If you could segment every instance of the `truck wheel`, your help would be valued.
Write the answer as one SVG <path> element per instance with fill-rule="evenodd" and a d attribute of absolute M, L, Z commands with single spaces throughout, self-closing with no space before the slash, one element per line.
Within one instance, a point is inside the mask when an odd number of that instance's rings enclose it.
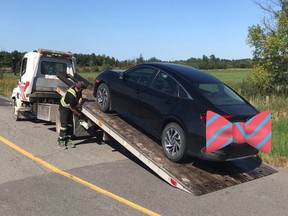
<path fill-rule="evenodd" d="M 166 125 L 162 133 L 161 141 L 164 152 L 167 158 L 175 162 L 179 162 L 183 161 L 186 157 L 186 151 L 187 147 L 185 134 L 182 128 L 177 123 L 173 122 Z"/>
<path fill-rule="evenodd" d="M 19 117 L 19 113 L 16 109 L 16 102 L 14 98 L 12 101 L 12 109 L 13 113 L 13 117 L 17 122 L 20 118 Z"/>
<path fill-rule="evenodd" d="M 105 83 L 101 83 L 97 90 L 97 105 L 99 109 L 103 112 L 109 112 L 110 110 L 110 106 L 111 102 L 110 97 L 110 91 L 108 85 Z"/>
<path fill-rule="evenodd" d="M 61 122 L 60 121 L 60 114 L 59 109 L 56 116 L 56 132 L 58 136 L 60 133 Z"/>

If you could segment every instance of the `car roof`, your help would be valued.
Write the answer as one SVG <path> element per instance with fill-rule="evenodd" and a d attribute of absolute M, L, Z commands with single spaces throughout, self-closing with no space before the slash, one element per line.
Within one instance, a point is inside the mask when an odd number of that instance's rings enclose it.
<path fill-rule="evenodd" d="M 146 63 L 141 65 L 147 65 L 158 68 L 159 69 L 165 71 L 170 72 L 171 75 L 179 76 L 186 80 L 190 82 L 197 83 L 216 83 L 220 82 L 220 80 L 206 72 L 200 70 L 189 66 L 178 64 L 169 63 L 157 62 L 154 62 L 150 63 Z"/>

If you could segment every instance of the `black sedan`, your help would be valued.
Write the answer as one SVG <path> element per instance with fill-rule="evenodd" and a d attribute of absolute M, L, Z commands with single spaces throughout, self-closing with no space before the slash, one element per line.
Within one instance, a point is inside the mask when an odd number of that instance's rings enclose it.
<path fill-rule="evenodd" d="M 99 109 L 104 112 L 115 111 L 131 121 L 144 130 L 161 141 L 166 156 L 172 161 L 179 162 L 185 159 L 187 155 L 195 156 L 204 159 L 222 161 L 231 160 L 256 155 L 258 150 L 245 143 L 240 145 L 235 143 L 210 153 L 206 153 L 206 112 L 209 110 L 219 114 L 227 118 L 232 122 L 243 122 L 255 115 L 259 113 L 256 109 L 243 98 L 222 82 L 216 78 L 207 73 L 194 68 L 178 64 L 162 63 L 145 63 L 131 68 L 125 71 L 119 71 L 105 70 L 96 77 L 94 89 L 93 93 L 96 98 Z"/>

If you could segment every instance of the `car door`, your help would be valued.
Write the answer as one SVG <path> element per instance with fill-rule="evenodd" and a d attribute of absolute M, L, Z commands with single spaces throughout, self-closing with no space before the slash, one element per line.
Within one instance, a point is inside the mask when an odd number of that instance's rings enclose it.
<path fill-rule="evenodd" d="M 118 112 L 124 115 L 138 124 L 141 125 L 141 119 L 139 115 L 142 111 L 142 102 L 140 99 L 142 93 L 147 87 L 153 77 L 157 73 L 157 69 L 150 67 L 145 66 L 141 66 L 125 72 L 124 78 L 121 83 L 118 87 L 117 94 L 115 103 L 117 106 Z"/>
<path fill-rule="evenodd" d="M 141 95 L 142 107 L 143 112 L 139 114 L 141 114 L 141 118 L 149 130 L 153 135 L 157 137 L 161 130 L 161 126 L 164 119 L 170 112 L 177 102 L 178 100 L 178 94 L 179 84 L 170 76 L 163 71 L 159 71 L 159 72 L 151 84 L 150 87 L 145 90 Z"/>

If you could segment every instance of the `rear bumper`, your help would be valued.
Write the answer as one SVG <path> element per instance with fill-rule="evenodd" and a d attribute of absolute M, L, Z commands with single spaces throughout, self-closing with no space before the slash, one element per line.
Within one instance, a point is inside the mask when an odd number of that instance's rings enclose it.
<path fill-rule="evenodd" d="M 238 144 L 234 143 L 230 145 L 229 145 L 222 149 L 215 151 L 211 153 L 205 153 L 205 147 L 201 149 L 201 154 L 202 158 L 206 160 L 221 161 L 229 161 L 257 155 L 259 151 L 253 147 L 247 144 Z"/>

